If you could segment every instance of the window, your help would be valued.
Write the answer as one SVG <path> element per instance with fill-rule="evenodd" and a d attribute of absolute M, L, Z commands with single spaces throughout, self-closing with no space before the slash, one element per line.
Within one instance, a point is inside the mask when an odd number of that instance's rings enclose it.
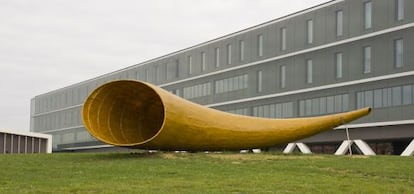
<path fill-rule="evenodd" d="M 241 41 L 240 39 L 239 44 L 240 49 L 239 47 L 240 54 L 239 52 L 240 60 L 240 61 L 244 61 L 245 56 L 244 58 L 245 47 L 245 43 L 242 39 Z"/>
<path fill-rule="evenodd" d="M 365 29 L 370 29 L 372 26 L 372 2 L 370 1 L 368 1 L 364 3 L 364 25 Z"/>
<path fill-rule="evenodd" d="M 257 52 L 259 53 L 257 53 L 259 57 L 263 56 L 263 34 L 262 36 L 261 34 L 257 36 Z"/>
<path fill-rule="evenodd" d="M 201 84 L 200 84 L 188 87 L 183 88 L 183 98 L 187 99 L 191 99 L 200 97 L 207 96 L 211 94 L 211 83 L 209 82 Z M 179 94 L 180 93 L 176 94 L 179 95 Z"/>
<path fill-rule="evenodd" d="M 154 81 L 158 82 L 160 79 L 160 69 L 159 65 L 156 65 L 155 68 L 154 77 Z"/>
<path fill-rule="evenodd" d="M 331 96 L 300 100 L 299 103 L 299 116 L 305 116 L 318 115 L 330 113 L 335 113 L 347 111 L 349 110 L 349 95 L 347 94 L 341 94 L 339 95 Z"/>
<path fill-rule="evenodd" d="M 343 74 L 343 70 L 342 57 L 342 52 L 339 52 L 335 54 L 335 60 L 336 74 L 336 78 L 342 78 Z"/>
<path fill-rule="evenodd" d="M 175 75 L 174 73 L 175 78 L 178 78 L 179 76 L 179 65 L 180 67 L 179 63 L 180 64 L 178 59 L 175 60 L 175 65 L 174 69 L 175 71 Z"/>
<path fill-rule="evenodd" d="M 215 92 L 216 94 L 221 93 L 238 90 L 247 88 L 248 76 L 247 74 L 243 74 L 245 75 L 241 75 L 233 77 L 215 81 Z"/>
<path fill-rule="evenodd" d="M 369 46 L 367 46 L 363 48 L 363 54 L 364 58 L 363 65 L 363 73 L 370 73 L 371 71 L 371 47 Z"/>
<path fill-rule="evenodd" d="M 169 80 L 176 78 L 180 77 L 179 76 L 179 60 L 178 59 L 174 60 L 174 61 L 170 63 L 166 63 L 164 67 L 166 67 L 166 79 Z"/>
<path fill-rule="evenodd" d="M 280 33 L 281 49 L 282 51 L 286 50 L 287 46 L 286 37 L 286 27 L 284 27 L 280 29 Z"/>
<path fill-rule="evenodd" d="M 216 48 L 214 49 L 215 53 L 214 51 L 215 55 L 215 67 L 219 67 L 220 65 L 220 48 Z"/>
<path fill-rule="evenodd" d="M 412 86 L 410 85 L 405 85 L 407 86 L 403 86 L 402 91 L 403 89 L 402 94 L 403 92 L 402 97 L 403 97 L 402 102 L 403 105 L 408 105 L 413 103 Z"/>
<path fill-rule="evenodd" d="M 402 89 L 399 85 L 398 87 L 393 87 L 392 90 L 392 106 L 398 106 L 402 104 Z"/>
<path fill-rule="evenodd" d="M 404 105 L 409 105 L 414 103 L 413 85 L 402 85 L 404 86 L 399 86 L 379 89 L 357 92 L 357 108 L 360 108 L 370 106 L 375 108 L 379 108 Z"/>
<path fill-rule="evenodd" d="M 143 70 L 145 71 L 145 81 L 149 82 L 149 76 L 150 78 L 149 74 L 149 70 L 147 69 Z"/>
<path fill-rule="evenodd" d="M 187 59 L 188 70 L 188 74 L 192 74 L 193 73 L 192 64 L 192 56 L 188 56 Z"/>
<path fill-rule="evenodd" d="M 201 70 L 204 71 L 206 70 L 206 53 L 205 52 L 201 52 Z"/>
<path fill-rule="evenodd" d="M 404 18 L 404 0 L 395 0 L 396 5 L 395 8 L 396 6 L 396 10 L 395 19 L 398 21 L 402 21 Z"/>
<path fill-rule="evenodd" d="M 229 66 L 232 62 L 232 54 L 231 56 L 232 49 L 232 45 L 231 44 L 227 44 L 227 63 Z"/>
<path fill-rule="evenodd" d="M 228 110 L 227 112 L 234 114 L 245 115 L 249 115 L 248 112 L 248 108 L 240 108 L 242 109 Z"/>
<path fill-rule="evenodd" d="M 272 118 L 286 118 L 293 117 L 293 102 L 288 102 L 284 103 L 272 104 L 257 106 L 253 107 L 253 116 L 259 117 Z"/>
<path fill-rule="evenodd" d="M 313 81 L 313 63 L 311 59 L 307 59 L 309 60 L 306 60 L 306 67 L 307 75 L 306 73 L 307 83 L 312 83 Z"/>
<path fill-rule="evenodd" d="M 263 83 L 262 80 L 263 82 L 262 77 L 262 71 L 260 70 L 258 71 L 257 72 L 257 92 L 262 92 L 262 85 Z"/>
<path fill-rule="evenodd" d="M 343 12 L 342 10 L 338 10 L 337 12 L 336 10 L 336 36 L 342 36 L 343 34 Z"/>
<path fill-rule="evenodd" d="M 307 20 L 306 24 L 307 34 L 307 42 L 308 44 L 312 44 L 313 42 L 313 20 Z"/>
<path fill-rule="evenodd" d="M 394 64 L 396 68 L 399 68 L 404 66 L 404 59 L 403 51 L 404 53 L 403 46 L 403 39 L 397 39 L 395 40 L 394 41 Z"/>
<path fill-rule="evenodd" d="M 283 64 L 280 68 L 280 84 L 281 88 L 285 88 L 286 86 L 286 66 L 284 65 Z"/>

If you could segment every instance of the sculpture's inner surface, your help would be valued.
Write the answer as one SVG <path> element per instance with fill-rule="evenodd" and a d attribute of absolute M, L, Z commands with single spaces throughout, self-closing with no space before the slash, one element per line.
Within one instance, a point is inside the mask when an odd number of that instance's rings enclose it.
<path fill-rule="evenodd" d="M 161 99 L 153 89 L 146 85 L 138 82 L 126 81 L 119 81 L 106 84 L 94 91 L 91 95 L 94 98 L 90 98 L 84 103 L 88 105 L 83 110 L 83 115 L 87 118 L 85 123 L 95 137 L 107 143 L 128 146 L 140 144 L 153 137 L 160 130 L 164 120 L 164 108 Z"/>

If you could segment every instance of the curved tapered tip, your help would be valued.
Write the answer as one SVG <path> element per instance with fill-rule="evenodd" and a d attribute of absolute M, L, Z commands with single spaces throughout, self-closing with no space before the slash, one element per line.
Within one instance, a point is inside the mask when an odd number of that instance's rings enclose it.
<path fill-rule="evenodd" d="M 372 110 L 372 108 L 370 107 L 365 107 L 367 108 L 363 108 L 356 110 L 352 111 L 343 113 L 341 113 L 338 115 L 340 118 L 342 122 L 342 124 L 345 124 L 362 117 L 368 115 Z"/>

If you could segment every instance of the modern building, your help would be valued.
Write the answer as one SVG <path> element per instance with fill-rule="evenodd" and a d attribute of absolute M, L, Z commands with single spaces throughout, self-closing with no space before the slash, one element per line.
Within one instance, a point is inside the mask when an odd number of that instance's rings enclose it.
<path fill-rule="evenodd" d="M 0 131 L 0 154 L 13 154 L 44 153 L 52 153 L 52 135 L 36 133 L 28 132 L 22 132 L 2 129 Z"/>
<path fill-rule="evenodd" d="M 155 84 L 185 99 L 216 109 L 239 114 L 275 118 L 305 117 L 342 112 L 368 106 L 374 108 L 370 115 L 348 125 L 352 139 L 364 139 L 379 154 L 399 154 L 414 139 L 414 56 L 410 54 L 414 52 L 414 0 L 333 0 L 317 6 L 212 40 L 113 72 L 34 97 L 31 103 L 31 131 L 54 135 L 53 150 L 70 150 L 107 147 L 89 135 L 82 124 L 81 115 L 82 103 L 91 91 L 102 84 L 115 80 L 125 79 L 142 80 Z M 332 152 L 345 138 L 345 132 L 341 128 L 300 141 L 308 144 L 316 152 Z"/>

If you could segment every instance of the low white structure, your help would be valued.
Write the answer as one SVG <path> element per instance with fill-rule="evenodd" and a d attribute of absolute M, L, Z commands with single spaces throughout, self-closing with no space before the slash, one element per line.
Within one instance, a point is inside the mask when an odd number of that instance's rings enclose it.
<path fill-rule="evenodd" d="M 414 138 L 409 145 L 407 147 L 402 153 L 401 156 L 413 156 L 414 154 Z"/>
<path fill-rule="evenodd" d="M 305 154 L 310 154 L 312 153 L 308 146 L 306 144 L 302 143 L 289 143 L 283 151 L 283 153 L 287 154 L 288 153 L 292 153 L 295 149 L 297 146 L 299 150 L 300 151 Z"/>
<path fill-rule="evenodd" d="M 44 134 L 29 132 L 16 131 L 0 129 L 0 154 L 26 153 L 52 153 L 52 135 Z"/>
<path fill-rule="evenodd" d="M 338 149 L 335 153 L 335 155 L 345 155 L 349 150 L 354 143 L 360 150 L 364 155 L 376 155 L 375 153 L 369 146 L 365 141 L 361 140 L 344 140 Z"/>

